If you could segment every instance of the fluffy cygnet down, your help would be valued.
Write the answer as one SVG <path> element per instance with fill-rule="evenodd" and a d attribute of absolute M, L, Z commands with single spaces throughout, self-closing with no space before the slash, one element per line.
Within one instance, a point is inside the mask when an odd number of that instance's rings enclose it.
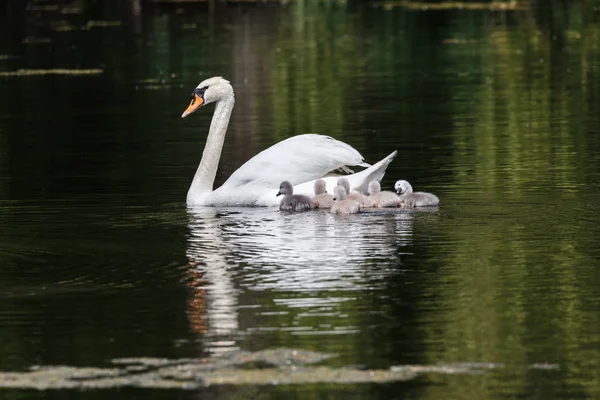
<path fill-rule="evenodd" d="M 337 184 L 343 186 L 346 192 L 347 198 L 349 200 L 355 200 L 360 204 L 362 208 L 367 208 L 372 207 L 372 203 L 370 199 L 365 195 L 355 191 L 350 192 L 350 187 L 348 179 L 343 177 L 338 179 Z"/>
<path fill-rule="evenodd" d="M 403 207 L 411 207 L 434 206 L 438 205 L 439 201 L 438 197 L 430 193 L 424 192 L 413 192 L 412 187 L 408 181 L 404 180 L 400 180 L 395 183 L 395 188 L 398 194 L 400 200 Z"/>
<path fill-rule="evenodd" d="M 354 214 L 360 212 L 361 207 L 358 201 L 347 199 L 346 189 L 342 185 L 337 185 L 334 189 L 334 200 L 336 200 L 334 204 L 331 208 L 330 212 L 336 214 Z"/>
<path fill-rule="evenodd" d="M 314 189 L 315 195 L 312 199 L 315 207 L 323 209 L 331 208 L 334 203 L 333 196 L 326 191 L 326 183 L 324 179 L 320 179 L 315 181 L 314 185 Z"/>
<path fill-rule="evenodd" d="M 279 191 L 276 196 L 284 195 L 280 203 L 279 209 L 289 211 L 302 211 L 309 210 L 314 207 L 312 200 L 308 196 L 302 195 L 293 195 L 293 187 L 291 183 L 287 181 L 283 181 L 280 185 Z"/>
<path fill-rule="evenodd" d="M 398 196 L 394 193 L 390 191 L 381 191 L 381 187 L 379 181 L 371 181 L 368 186 L 369 198 L 371 201 L 373 207 L 380 207 L 384 208 L 395 207 L 400 207 L 400 200 Z"/>

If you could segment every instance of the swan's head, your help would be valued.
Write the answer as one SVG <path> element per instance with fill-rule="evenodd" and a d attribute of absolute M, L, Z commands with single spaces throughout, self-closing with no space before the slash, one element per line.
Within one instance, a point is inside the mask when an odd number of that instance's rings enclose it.
<path fill-rule="evenodd" d="M 292 195 L 293 193 L 293 187 L 291 183 L 287 181 L 283 181 L 280 185 L 279 191 L 276 196 L 285 195 Z"/>
<path fill-rule="evenodd" d="M 397 194 L 403 194 L 412 193 L 412 187 L 407 180 L 398 180 L 395 184 L 394 188 L 395 187 Z"/>
<path fill-rule="evenodd" d="M 338 184 L 334 189 L 334 193 L 333 198 L 335 200 L 342 200 L 346 199 L 347 193 L 345 188 L 344 187 L 344 186 Z"/>
<path fill-rule="evenodd" d="M 314 186 L 314 191 L 315 195 L 317 195 L 327 193 L 326 188 L 326 183 L 323 179 L 319 179 L 315 181 Z"/>
<path fill-rule="evenodd" d="M 350 193 L 350 187 L 349 182 L 347 178 L 339 178 L 337 182 L 337 185 L 340 185 L 344 187 L 346 192 L 346 194 Z"/>
<path fill-rule="evenodd" d="M 377 194 L 377 193 L 381 192 L 381 187 L 379 182 L 375 180 L 373 181 L 371 181 L 368 186 L 368 193 L 371 195 Z"/>
<path fill-rule="evenodd" d="M 202 106 L 209 103 L 214 102 L 234 96 L 233 89 L 229 81 L 221 77 L 212 77 L 201 82 L 193 91 L 191 95 L 191 100 L 190 104 L 181 117 L 184 118 L 196 111 Z"/>

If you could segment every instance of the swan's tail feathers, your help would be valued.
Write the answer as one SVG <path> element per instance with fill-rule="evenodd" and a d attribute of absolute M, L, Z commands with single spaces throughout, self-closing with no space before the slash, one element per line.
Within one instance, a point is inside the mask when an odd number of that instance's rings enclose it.
<path fill-rule="evenodd" d="M 367 169 L 360 172 L 355 175 L 363 175 L 358 186 L 351 188 L 362 193 L 367 193 L 368 185 L 371 181 L 376 180 L 380 182 L 385 174 L 387 168 L 391 162 L 397 154 L 397 150 Z"/>
<path fill-rule="evenodd" d="M 339 168 L 339 170 L 340 170 L 347 174 L 353 174 L 354 172 L 354 170 L 349 167 L 345 165 L 344 165 Z M 357 164 L 355 165 L 357 166 L 365 168 L 369 168 L 372 165 L 364 162 L 363 163 Z"/>
<path fill-rule="evenodd" d="M 362 193 L 368 193 L 368 184 L 374 180 L 381 181 L 388 166 L 397 154 L 397 151 L 395 151 L 375 164 L 357 173 L 349 175 L 342 175 L 349 180 L 351 190 L 356 190 Z M 294 193 L 307 195 L 308 196 L 314 196 L 313 188 L 315 180 L 311 180 L 300 184 L 294 185 Z M 325 179 L 328 190 L 332 190 L 337 184 L 337 180 L 342 176 L 330 172 L 320 179 Z"/>

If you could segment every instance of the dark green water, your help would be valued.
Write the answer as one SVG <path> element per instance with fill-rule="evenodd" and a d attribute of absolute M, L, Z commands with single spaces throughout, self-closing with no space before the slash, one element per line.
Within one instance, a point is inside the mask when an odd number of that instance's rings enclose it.
<path fill-rule="evenodd" d="M 172 5 L 78 2 L 78 7 L 21 8 L 9 1 L 11 7 L 0 14 L 0 72 L 28 69 L 103 69 L 101 75 L 0 76 L 0 371 L 22 371 L 33 365 L 103 366 L 116 357 L 207 357 L 229 351 L 288 347 L 338 354 L 326 365 L 386 369 L 396 365 L 483 362 L 504 366 L 481 374 L 427 374 L 406 382 L 362 385 L 218 386 L 196 391 L 122 389 L 114 391 L 35 391 L 0 389 L 0 398 L 65 398 L 134 397 L 153 398 L 500 399 L 504 398 L 579 399 L 600 397 L 600 13 L 594 2 L 554 3 L 512 12 L 387 10 L 376 3 L 299 1 L 284 5 Z M 431 212 L 378 213 L 340 219 L 321 213 L 286 215 L 272 209 L 185 209 L 185 196 L 201 154 L 213 108 L 209 107 L 181 121 L 192 88 L 214 74 L 231 79 L 237 98 L 217 178 L 217 186 L 251 156 L 282 139 L 305 132 L 326 133 L 355 146 L 370 163 L 399 150 L 382 183 L 389 191 L 397 179 L 408 179 L 417 190 L 427 190 L 440 196 L 441 206 Z"/>

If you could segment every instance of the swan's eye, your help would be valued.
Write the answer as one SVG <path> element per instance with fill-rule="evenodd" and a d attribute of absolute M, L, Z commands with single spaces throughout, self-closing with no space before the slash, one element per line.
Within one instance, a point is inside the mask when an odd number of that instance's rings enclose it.
<path fill-rule="evenodd" d="M 197 88 L 195 89 L 192 94 L 192 98 L 195 95 L 197 95 L 202 98 L 204 98 L 204 94 L 208 87 L 206 86 L 207 87 Z"/>

